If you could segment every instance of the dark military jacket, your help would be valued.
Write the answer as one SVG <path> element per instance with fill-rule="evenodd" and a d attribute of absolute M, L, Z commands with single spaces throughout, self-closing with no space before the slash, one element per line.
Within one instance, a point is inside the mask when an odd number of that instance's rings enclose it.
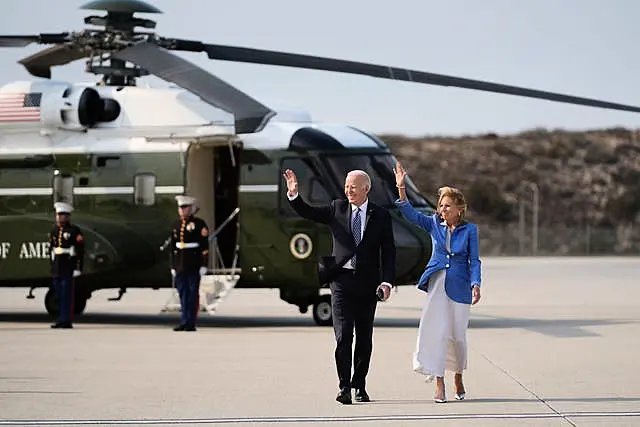
<path fill-rule="evenodd" d="M 82 271 L 83 267 L 85 247 L 84 237 L 79 227 L 70 223 L 63 225 L 56 225 L 49 234 L 49 239 L 51 254 L 51 276 L 58 277 L 72 276 L 74 270 Z"/>
<path fill-rule="evenodd" d="M 176 270 L 176 272 L 196 271 L 201 267 L 207 267 L 209 255 L 209 233 L 207 225 L 204 220 L 192 215 L 183 220 L 179 219 L 175 221 L 172 227 L 170 244 L 171 250 L 171 268 Z"/>

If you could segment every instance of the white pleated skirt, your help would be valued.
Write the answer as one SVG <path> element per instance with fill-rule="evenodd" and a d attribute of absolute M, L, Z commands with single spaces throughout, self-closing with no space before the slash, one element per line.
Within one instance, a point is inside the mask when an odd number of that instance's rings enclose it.
<path fill-rule="evenodd" d="M 467 367 L 467 339 L 466 335 L 470 309 L 470 305 L 456 302 L 447 296 L 445 290 L 445 280 L 446 270 L 441 270 L 434 273 L 430 278 L 420 320 L 415 351 L 413 355 L 413 371 L 426 376 L 426 381 L 431 382 L 437 377 L 443 377 L 446 370 L 461 374 Z"/>

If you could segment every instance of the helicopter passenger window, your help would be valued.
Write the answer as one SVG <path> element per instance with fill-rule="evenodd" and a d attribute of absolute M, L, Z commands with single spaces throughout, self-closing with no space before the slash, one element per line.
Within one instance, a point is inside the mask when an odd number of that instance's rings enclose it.
<path fill-rule="evenodd" d="M 53 198 L 54 203 L 59 202 L 63 202 L 73 204 L 74 177 L 70 175 L 63 173 L 54 175 L 53 182 Z"/>
<path fill-rule="evenodd" d="M 143 174 L 138 174 L 134 176 L 134 203 L 137 205 L 151 206 L 155 204 L 155 195 L 156 177 L 154 174 L 147 173 Z"/>
<path fill-rule="evenodd" d="M 330 202 L 331 199 L 319 172 L 313 162 L 310 158 L 301 158 L 296 157 L 282 159 L 280 171 L 290 169 L 294 171 L 298 180 L 299 191 L 304 200 L 311 204 L 324 204 Z M 287 197 L 287 188 L 285 180 L 280 178 L 280 207 L 282 212 L 288 215 L 297 216 L 297 214 L 289 205 Z"/>

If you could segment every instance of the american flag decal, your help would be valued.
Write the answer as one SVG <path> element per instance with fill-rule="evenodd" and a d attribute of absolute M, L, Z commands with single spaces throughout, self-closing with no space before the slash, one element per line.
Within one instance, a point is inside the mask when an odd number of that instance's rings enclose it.
<path fill-rule="evenodd" d="M 40 120 L 40 106 L 42 95 L 41 93 L 7 93 L 0 92 L 0 123 L 13 122 L 31 122 Z"/>

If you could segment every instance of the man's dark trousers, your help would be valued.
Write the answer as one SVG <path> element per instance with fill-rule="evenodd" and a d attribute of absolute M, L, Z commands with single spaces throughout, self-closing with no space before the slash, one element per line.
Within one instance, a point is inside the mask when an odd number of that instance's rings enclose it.
<path fill-rule="evenodd" d="M 57 276 L 52 278 L 53 286 L 59 301 L 59 313 L 57 321 L 58 324 L 71 324 L 73 317 L 74 280 L 73 275 L 67 276 Z"/>
<path fill-rule="evenodd" d="M 366 376 L 369 369 L 373 345 L 373 325 L 377 302 L 374 292 L 363 292 L 363 284 L 359 282 L 358 274 L 353 270 L 343 269 L 330 285 L 331 291 L 333 323 L 336 341 L 335 359 L 340 388 L 348 388 L 365 389 Z M 354 329 L 355 327 L 355 349 L 352 348 Z M 352 359 L 354 368 L 353 377 L 351 377 Z"/>
<path fill-rule="evenodd" d="M 198 270 L 187 270 L 176 274 L 175 283 L 177 289 L 180 297 L 181 307 L 181 325 L 188 327 L 195 327 L 196 320 L 199 307 L 199 299 L 200 275 Z"/>

